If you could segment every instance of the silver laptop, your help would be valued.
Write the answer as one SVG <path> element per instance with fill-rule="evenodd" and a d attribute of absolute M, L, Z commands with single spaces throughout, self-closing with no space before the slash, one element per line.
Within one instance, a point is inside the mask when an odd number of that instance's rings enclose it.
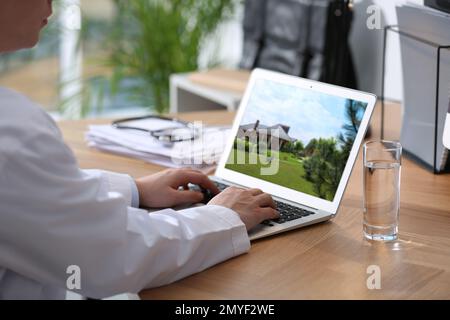
<path fill-rule="evenodd" d="M 331 219 L 336 215 L 376 103 L 376 96 L 366 93 L 269 71 L 256 69 L 253 73 L 236 117 L 225 152 L 212 179 L 222 188 L 229 186 L 237 186 L 247 188 L 258 188 L 272 195 L 277 204 L 281 217 L 273 221 L 266 221 L 250 231 L 250 239 L 253 240 Z"/>

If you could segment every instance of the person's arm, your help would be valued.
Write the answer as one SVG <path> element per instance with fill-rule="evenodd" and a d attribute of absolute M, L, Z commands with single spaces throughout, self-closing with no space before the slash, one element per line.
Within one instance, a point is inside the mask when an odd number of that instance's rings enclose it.
<path fill-rule="evenodd" d="M 104 170 L 86 169 L 82 171 L 88 176 L 93 176 L 99 178 L 105 186 L 110 192 L 117 192 L 122 194 L 129 206 L 136 208 L 140 208 L 139 191 L 135 181 L 129 175 L 112 172 Z"/>
<path fill-rule="evenodd" d="M 100 298 L 124 292 L 137 292 L 144 288 L 163 285 L 202 270 L 217 263 L 247 251 L 250 246 L 245 226 L 234 211 L 221 206 L 197 208 L 178 212 L 170 209 L 150 214 L 145 211 L 129 207 L 130 201 L 121 193 L 112 191 L 104 177 L 85 173 L 79 169 L 71 152 L 51 130 L 41 130 L 29 136 L 8 155 L 2 165 L 1 185 L 9 187 L 2 192 L 2 213 L 0 217 L 0 265 L 24 276 L 42 283 L 65 288 L 68 275 L 66 271 L 69 266 L 76 265 L 81 268 L 81 294 L 95 298 Z"/>

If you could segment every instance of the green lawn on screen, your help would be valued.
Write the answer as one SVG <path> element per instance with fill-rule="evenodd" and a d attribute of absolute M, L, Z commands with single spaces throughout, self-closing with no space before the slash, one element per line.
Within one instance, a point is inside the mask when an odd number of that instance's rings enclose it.
<path fill-rule="evenodd" d="M 263 158 L 262 164 L 259 158 L 256 164 L 249 164 L 249 153 L 246 151 L 233 149 L 236 154 L 239 153 L 245 152 L 245 164 L 236 164 L 236 161 L 232 161 L 231 156 L 225 168 L 279 185 L 315 196 L 318 196 L 314 191 L 313 184 L 304 178 L 304 170 L 302 162 L 292 154 L 283 152 L 279 152 L 279 169 L 277 173 L 273 175 L 261 175 L 261 168 L 266 168 L 271 166 L 265 162 L 265 156 Z M 276 152 L 272 151 L 274 157 Z"/>

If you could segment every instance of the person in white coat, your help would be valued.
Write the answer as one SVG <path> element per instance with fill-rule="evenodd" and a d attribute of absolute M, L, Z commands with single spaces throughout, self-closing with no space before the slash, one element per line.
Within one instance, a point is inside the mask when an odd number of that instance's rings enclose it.
<path fill-rule="evenodd" d="M 169 170 L 134 181 L 129 175 L 93 170 L 80 170 L 72 152 L 64 143 L 57 125 L 43 110 L 23 96 L 5 88 L 0 88 L 0 299 L 65 299 L 68 267 L 75 266 L 80 270 L 79 294 L 93 298 L 102 298 L 125 292 L 136 293 L 143 289 L 168 284 L 249 250 L 250 244 L 247 231 L 261 222 L 278 216 L 272 197 L 258 189 L 246 190 L 231 187 L 219 194 L 205 206 L 178 211 L 166 209 L 150 214 L 138 207 L 169 208 L 179 205 L 199 202 L 203 196 L 200 192 L 178 189 L 189 183 L 197 184 L 218 194 L 216 186 L 202 173 L 191 169 Z M 52 0 L 0 0 L 0 52 L 9 52 L 34 46 L 51 13 Z"/>

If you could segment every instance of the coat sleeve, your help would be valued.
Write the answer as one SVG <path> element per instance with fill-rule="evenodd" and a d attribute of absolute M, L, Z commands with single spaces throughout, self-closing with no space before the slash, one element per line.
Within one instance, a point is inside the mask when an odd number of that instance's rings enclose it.
<path fill-rule="evenodd" d="M 0 227 L 0 265 L 17 273 L 44 284 L 66 288 L 68 266 L 77 265 L 81 271 L 81 288 L 77 293 L 94 298 L 101 298 L 125 292 L 138 293 L 141 289 L 164 285 L 205 269 L 220 262 L 248 251 L 250 244 L 245 227 L 236 213 L 229 209 L 218 206 L 205 206 L 179 211 L 168 209 L 153 213 L 131 207 L 130 177 L 123 175 L 109 175 L 103 172 L 91 172 L 80 170 L 72 153 L 54 130 L 39 129 L 23 138 L 11 151 L 3 154 L 0 163 L 1 170 L 0 183 L 3 189 L 0 195 L 1 204 Z"/>
<path fill-rule="evenodd" d="M 128 205 L 139 209 L 139 196 L 137 187 L 134 180 L 128 175 L 108 171 L 100 170 L 94 170 L 82 170 L 86 175 L 96 177 L 100 179 L 103 188 L 109 192 L 117 192 L 121 194 L 124 198 Z"/>

